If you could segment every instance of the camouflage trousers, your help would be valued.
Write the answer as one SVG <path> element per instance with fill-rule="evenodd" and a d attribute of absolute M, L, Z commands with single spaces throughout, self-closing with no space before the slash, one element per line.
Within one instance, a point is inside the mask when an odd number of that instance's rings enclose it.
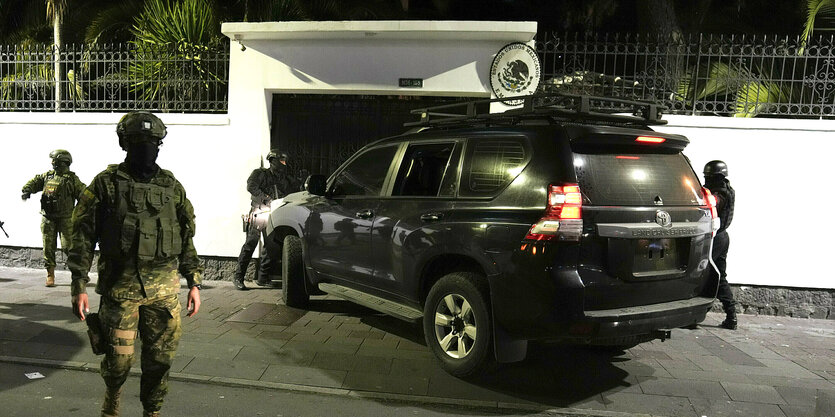
<path fill-rule="evenodd" d="M 49 218 L 45 217 L 42 218 L 41 229 L 43 240 L 43 250 L 44 266 L 48 268 L 56 266 L 57 237 L 60 233 L 61 245 L 62 251 L 67 254 L 71 241 L 71 218 Z"/>
<path fill-rule="evenodd" d="M 153 299 L 131 300 L 118 300 L 102 295 L 99 313 L 105 335 L 108 339 L 108 348 L 101 364 L 101 374 L 108 388 L 117 390 L 126 380 L 133 362 L 135 341 L 138 334 L 142 343 L 141 352 L 141 365 L 140 400 L 146 411 L 158 411 L 162 406 L 164 398 L 168 390 L 168 374 L 182 334 L 179 298 L 177 294 Z"/>

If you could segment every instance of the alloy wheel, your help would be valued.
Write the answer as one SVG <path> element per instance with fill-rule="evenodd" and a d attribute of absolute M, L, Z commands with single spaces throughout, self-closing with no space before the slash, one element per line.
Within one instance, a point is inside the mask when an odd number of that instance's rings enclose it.
<path fill-rule="evenodd" d="M 438 344 L 445 353 L 452 358 L 461 359 L 467 356 L 474 347 L 477 336 L 477 324 L 470 303 L 462 296 L 458 294 L 447 294 L 437 305 L 435 311 L 435 334 Z"/>

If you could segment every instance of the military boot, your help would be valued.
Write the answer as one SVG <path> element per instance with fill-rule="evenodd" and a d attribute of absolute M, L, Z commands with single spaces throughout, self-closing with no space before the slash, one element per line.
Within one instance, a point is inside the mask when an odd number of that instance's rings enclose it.
<path fill-rule="evenodd" d="M 54 267 L 47 267 L 47 274 L 45 287 L 55 287 L 55 282 Z"/>
<path fill-rule="evenodd" d="M 732 330 L 736 330 L 738 325 L 737 319 L 735 311 L 728 311 L 726 317 L 726 319 L 719 325 L 726 329 Z"/>
<path fill-rule="evenodd" d="M 272 286 L 272 281 L 267 273 L 258 273 L 257 285 L 262 286 Z"/>
<path fill-rule="evenodd" d="M 144 410 L 143 413 L 142 417 L 160 417 L 160 412 L 158 411 L 152 411 Z"/>
<path fill-rule="evenodd" d="M 237 274 L 237 272 L 233 278 L 233 283 L 236 289 L 241 291 L 245 291 L 248 289 L 244 283 L 244 276 L 241 274 Z"/>
<path fill-rule="evenodd" d="M 102 404 L 102 410 L 101 417 L 118 417 L 120 414 L 120 401 L 121 389 L 113 390 L 109 388 L 106 391 L 103 403 Z"/>

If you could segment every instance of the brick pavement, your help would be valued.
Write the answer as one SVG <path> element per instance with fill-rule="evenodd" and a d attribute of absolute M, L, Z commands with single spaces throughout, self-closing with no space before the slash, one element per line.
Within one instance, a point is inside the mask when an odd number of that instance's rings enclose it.
<path fill-rule="evenodd" d="M 624 352 L 614 353 L 571 347 L 531 345 L 525 362 L 501 366 L 475 381 L 465 381 L 450 376 L 440 369 L 423 341 L 421 328 L 339 299 L 314 296 L 309 311 L 290 309 L 281 303 L 279 289 L 255 288 L 246 292 L 235 291 L 228 281 L 208 281 L 202 293 L 203 308 L 195 318 L 184 318 L 184 333 L 171 378 L 215 383 L 476 407 L 504 410 L 553 410 L 589 415 L 727 416 L 832 416 L 835 404 L 835 321 L 766 316 L 741 315 L 739 331 L 732 332 L 716 327 L 723 317 L 713 314 L 696 330 L 675 329 L 671 340 L 646 343 Z M 69 273 L 58 271 L 57 288 L 44 288 L 41 270 L 0 267 L 0 371 L 4 362 L 96 370 L 100 359 L 89 351 L 85 325 L 70 315 Z M 91 304 L 97 309 L 99 297 L 91 292 Z"/>

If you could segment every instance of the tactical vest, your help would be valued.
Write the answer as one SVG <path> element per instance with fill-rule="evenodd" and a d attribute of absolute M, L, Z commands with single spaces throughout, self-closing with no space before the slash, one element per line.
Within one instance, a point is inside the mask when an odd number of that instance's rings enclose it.
<path fill-rule="evenodd" d="M 68 188 L 72 185 L 71 174 L 59 175 L 53 171 L 49 171 L 46 176 L 44 186 L 41 197 L 41 207 L 45 215 L 49 217 L 71 217 L 74 205 L 74 197 Z"/>
<path fill-rule="evenodd" d="M 728 181 L 726 180 L 724 188 L 725 193 L 727 196 L 727 203 L 723 205 L 723 208 L 718 212 L 720 219 L 720 228 L 718 232 L 723 231 L 729 227 L 733 219 L 734 212 L 735 198 L 735 192 Z"/>
<path fill-rule="evenodd" d="M 161 261 L 179 256 L 182 251 L 182 233 L 176 210 L 177 200 L 174 177 L 164 176 L 163 181 L 166 185 L 139 182 L 117 175 L 114 168 L 111 182 L 115 187 L 111 191 L 115 197 L 106 219 L 102 219 L 104 227 L 100 246 L 103 254 L 109 255 L 131 256 L 135 253 L 139 261 Z"/>

